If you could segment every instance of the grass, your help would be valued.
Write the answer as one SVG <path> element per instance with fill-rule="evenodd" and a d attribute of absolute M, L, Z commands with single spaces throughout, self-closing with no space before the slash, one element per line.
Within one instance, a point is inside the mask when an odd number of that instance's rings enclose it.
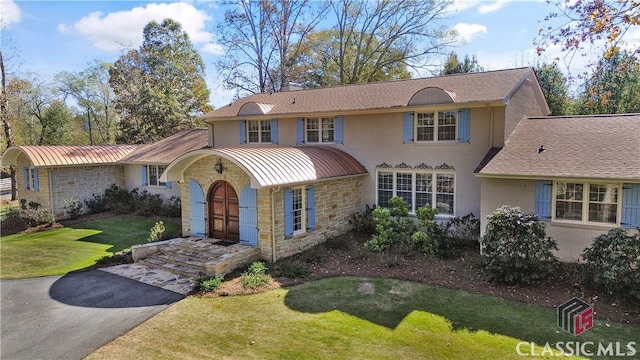
<path fill-rule="evenodd" d="M 545 343 L 570 342 L 590 342 L 599 343 L 622 342 L 623 346 L 640 338 L 640 330 L 632 326 L 612 323 L 606 324 L 596 319 L 594 327 L 576 338 L 556 328 L 556 310 L 503 299 L 409 282 L 385 279 L 331 278 L 248 296 L 210 298 L 188 297 L 90 355 L 88 359 L 134 358 L 152 359 L 197 359 L 204 358 L 227 359 L 463 359 L 519 359 L 516 348 L 521 341 L 536 343 L 535 353 L 541 354 Z M 531 353 L 529 344 L 521 346 L 521 351 Z"/>
<path fill-rule="evenodd" d="M 110 218 L 86 222 L 67 227 L 32 233 L 17 234 L 0 237 L 0 278 L 23 278 L 53 275 L 60 275 L 86 268 L 95 264 L 96 260 L 112 254 L 137 244 L 144 243 L 149 235 L 150 228 L 155 224 L 155 220 L 123 218 Z M 179 234 L 179 225 L 166 222 L 167 234 Z"/>

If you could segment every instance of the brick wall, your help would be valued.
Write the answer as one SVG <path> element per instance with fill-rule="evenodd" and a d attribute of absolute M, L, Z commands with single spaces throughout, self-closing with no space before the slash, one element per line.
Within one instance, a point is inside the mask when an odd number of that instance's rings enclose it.
<path fill-rule="evenodd" d="M 322 181 L 312 184 L 315 189 L 316 229 L 286 238 L 284 234 L 284 197 L 283 190 L 285 186 L 274 188 L 262 188 L 257 190 L 258 220 L 258 246 L 261 250 L 261 258 L 267 261 L 273 261 L 273 239 L 272 224 L 275 225 L 275 250 L 276 260 L 295 254 L 349 230 L 349 219 L 351 214 L 361 209 L 362 203 L 362 177 Z M 221 174 L 217 174 L 213 169 L 218 157 L 210 156 L 195 162 L 184 171 L 184 183 L 181 187 L 181 196 L 183 200 L 182 215 L 182 230 L 184 235 L 190 235 L 190 211 L 189 207 L 190 193 L 188 183 L 193 177 L 201 186 L 206 198 L 210 188 L 217 180 L 229 181 L 239 196 L 246 185 L 250 185 L 250 178 L 241 168 L 223 158 L 223 164 L 227 169 Z M 272 198 L 275 215 L 272 219 Z"/>

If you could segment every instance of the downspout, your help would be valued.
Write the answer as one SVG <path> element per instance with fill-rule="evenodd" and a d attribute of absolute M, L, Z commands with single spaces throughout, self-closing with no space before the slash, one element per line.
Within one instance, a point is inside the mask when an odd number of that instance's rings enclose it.
<path fill-rule="evenodd" d="M 48 174 L 49 182 L 49 187 L 51 210 L 51 214 L 55 220 L 54 200 L 53 178 L 53 168 L 49 168 Z"/>
<path fill-rule="evenodd" d="M 486 107 L 490 113 L 490 136 L 489 140 L 490 144 L 490 148 L 493 148 L 494 146 L 493 140 L 494 136 L 494 111 L 487 103 Z"/>
<path fill-rule="evenodd" d="M 271 188 L 271 218 L 272 222 L 271 226 L 272 238 L 272 263 L 276 263 L 276 242 L 275 238 L 276 234 L 275 227 L 275 195 L 276 193 L 281 191 L 281 187 L 276 187 L 278 188 Z"/>

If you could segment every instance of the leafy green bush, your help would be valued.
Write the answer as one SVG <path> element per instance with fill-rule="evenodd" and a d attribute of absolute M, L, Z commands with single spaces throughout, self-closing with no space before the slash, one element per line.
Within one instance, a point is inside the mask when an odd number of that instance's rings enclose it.
<path fill-rule="evenodd" d="M 163 223 L 164 222 L 160 221 L 155 223 L 153 227 L 150 229 L 150 233 L 147 239 L 147 242 L 155 242 L 161 240 L 165 236 L 166 230 L 166 228 Z"/>
<path fill-rule="evenodd" d="M 133 198 L 134 213 L 140 216 L 152 216 L 162 214 L 164 211 L 164 202 L 162 198 L 159 194 L 152 194 L 145 190 Z"/>
<path fill-rule="evenodd" d="M 181 198 L 177 196 L 172 196 L 163 207 L 163 215 L 170 217 L 180 217 L 181 215 Z"/>
<path fill-rule="evenodd" d="M 472 214 L 474 213 L 470 213 L 461 217 L 454 217 L 448 221 L 449 231 L 449 237 L 456 239 L 474 240 L 478 240 L 480 233 L 480 221 Z"/>
<path fill-rule="evenodd" d="M 353 228 L 354 231 L 360 232 L 366 234 L 374 234 L 376 231 L 376 224 L 373 217 L 373 212 L 376 207 L 375 205 L 372 206 L 366 205 L 366 209 L 358 211 L 354 213 L 350 216 L 349 222 Z"/>
<path fill-rule="evenodd" d="M 129 214 L 135 212 L 134 201 L 138 197 L 137 188 L 130 191 L 115 184 L 112 184 L 110 188 L 106 189 L 104 195 L 112 211 L 116 213 L 123 214 Z"/>
<path fill-rule="evenodd" d="M 591 246 L 585 249 L 582 255 L 586 262 L 585 267 L 587 277 L 595 286 L 604 288 L 610 293 L 626 295 L 640 300 L 640 234 L 630 235 L 625 229 L 617 228 L 597 237 Z"/>
<path fill-rule="evenodd" d="M 414 233 L 411 237 L 411 241 L 413 248 L 428 254 L 432 254 L 436 252 L 438 248 L 439 239 L 442 235 L 437 224 L 434 219 L 438 212 L 437 208 L 433 208 L 428 204 L 427 204 L 416 211 L 416 215 L 418 219 L 418 226 L 419 230 Z"/>
<path fill-rule="evenodd" d="M 70 219 L 72 220 L 77 219 L 80 215 L 84 206 L 84 204 L 78 200 L 73 198 L 69 198 L 64 201 L 64 207 L 65 211 Z"/>
<path fill-rule="evenodd" d="M 502 206 L 489 215 L 485 233 L 481 240 L 484 258 L 483 263 L 484 268 L 490 281 L 510 284 L 519 283 L 533 283 L 546 278 L 553 273 L 557 259 L 551 250 L 557 250 L 557 245 L 554 240 L 546 236 L 545 225 L 540 222 L 536 214 L 523 214 L 518 207 Z"/>
<path fill-rule="evenodd" d="M 408 218 L 409 214 L 409 206 L 402 197 L 394 196 L 389 201 L 389 209 L 377 207 L 371 212 L 376 225 L 376 232 L 369 241 L 364 244 L 366 248 L 373 251 L 383 251 L 389 249 L 393 244 L 404 241 L 408 241 L 410 238 L 415 226 L 411 219 Z"/>
<path fill-rule="evenodd" d="M 84 202 L 85 206 L 90 210 L 88 211 L 95 214 L 97 213 L 101 213 L 106 211 L 108 207 L 107 197 L 103 195 L 98 195 L 92 194 L 93 198 L 91 199 L 85 199 Z"/>
<path fill-rule="evenodd" d="M 252 263 L 246 271 L 241 274 L 241 283 L 244 288 L 256 289 L 269 283 L 271 279 L 271 275 L 267 274 L 268 269 L 264 262 L 258 261 Z"/>
<path fill-rule="evenodd" d="M 195 286 L 199 291 L 209 292 L 218 290 L 222 285 L 224 278 L 223 274 L 217 276 L 211 277 L 197 278 Z"/>
<path fill-rule="evenodd" d="M 277 271 L 279 276 L 283 276 L 289 278 L 303 278 L 309 275 L 310 271 L 306 266 L 292 264 L 286 263 L 282 263 L 277 266 Z"/>

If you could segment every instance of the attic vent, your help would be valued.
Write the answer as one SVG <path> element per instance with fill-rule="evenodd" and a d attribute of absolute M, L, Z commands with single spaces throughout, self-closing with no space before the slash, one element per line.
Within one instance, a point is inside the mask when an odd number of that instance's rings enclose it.
<path fill-rule="evenodd" d="M 440 88 L 434 87 L 430 87 L 417 91 L 413 96 L 409 102 L 407 106 L 416 105 L 442 104 L 449 103 L 453 103 L 455 99 L 456 95 L 454 91 L 448 91 Z"/>

